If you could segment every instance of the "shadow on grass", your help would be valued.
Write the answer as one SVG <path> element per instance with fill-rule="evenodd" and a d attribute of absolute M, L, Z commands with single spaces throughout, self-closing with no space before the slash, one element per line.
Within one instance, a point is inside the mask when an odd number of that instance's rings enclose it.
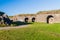
<path fill-rule="evenodd" d="M 31 21 L 30 23 L 26 22 L 16 21 L 11 24 L 15 24 L 15 26 L 24 25 L 33 24 Z"/>

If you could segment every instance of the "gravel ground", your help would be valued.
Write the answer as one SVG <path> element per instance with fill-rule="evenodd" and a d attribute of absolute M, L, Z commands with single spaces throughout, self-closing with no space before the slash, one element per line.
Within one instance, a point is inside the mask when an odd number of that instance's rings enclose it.
<path fill-rule="evenodd" d="M 16 28 L 21 28 L 30 26 L 28 25 L 21 25 L 21 26 L 9 27 L 0 27 L 0 30 L 8 30 Z"/>

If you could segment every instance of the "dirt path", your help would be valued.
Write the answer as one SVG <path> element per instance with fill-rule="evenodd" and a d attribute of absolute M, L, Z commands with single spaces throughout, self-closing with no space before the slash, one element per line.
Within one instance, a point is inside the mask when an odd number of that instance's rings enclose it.
<path fill-rule="evenodd" d="M 21 28 L 30 26 L 28 25 L 20 25 L 22 26 L 10 27 L 0 27 L 0 30 L 8 30 L 16 28 Z"/>

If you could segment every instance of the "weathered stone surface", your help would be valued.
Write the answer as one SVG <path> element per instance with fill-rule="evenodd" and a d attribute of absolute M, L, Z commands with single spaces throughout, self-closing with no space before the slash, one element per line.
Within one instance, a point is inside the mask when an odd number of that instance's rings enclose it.
<path fill-rule="evenodd" d="M 57 10 L 58 11 L 53 10 L 55 11 L 50 11 L 38 12 L 39 13 L 32 15 L 34 14 L 29 14 L 25 15 L 27 14 L 23 15 L 25 14 L 19 15 L 17 15 L 12 18 L 14 21 L 24 21 L 22 22 L 26 21 L 24 20 L 27 16 L 28 20 L 29 18 L 28 22 L 32 22 L 32 18 L 34 17 L 35 18 L 35 22 L 43 22 L 52 24 L 53 23 L 60 23 L 60 9 L 59 11 Z"/>

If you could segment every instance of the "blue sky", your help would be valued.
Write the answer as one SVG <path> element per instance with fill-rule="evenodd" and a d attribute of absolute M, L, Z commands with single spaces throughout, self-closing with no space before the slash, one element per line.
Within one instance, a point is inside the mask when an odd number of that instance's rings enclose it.
<path fill-rule="evenodd" d="M 60 0 L 0 0 L 0 11 L 2 11 L 6 13 L 7 15 L 12 16 L 10 15 L 22 14 L 26 14 L 29 13 L 27 14 L 34 13 L 38 13 L 36 12 L 40 11 L 53 10 L 60 9 Z"/>

